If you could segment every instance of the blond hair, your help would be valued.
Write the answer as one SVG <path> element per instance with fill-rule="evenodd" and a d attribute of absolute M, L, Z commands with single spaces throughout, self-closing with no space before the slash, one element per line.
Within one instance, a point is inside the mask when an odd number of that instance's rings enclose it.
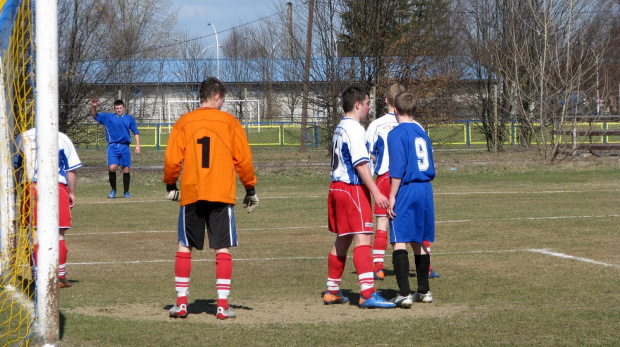
<path fill-rule="evenodd" d="M 394 100 L 397 95 L 405 91 L 405 89 L 402 85 L 398 83 L 394 83 L 387 88 L 385 92 L 385 98 L 387 99 L 387 103 L 392 106 L 394 105 Z"/>

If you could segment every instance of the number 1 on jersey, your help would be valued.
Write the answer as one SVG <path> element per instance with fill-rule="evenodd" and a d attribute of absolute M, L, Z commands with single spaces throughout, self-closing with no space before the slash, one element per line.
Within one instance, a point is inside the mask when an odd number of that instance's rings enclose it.
<path fill-rule="evenodd" d="M 204 137 L 197 140 L 197 144 L 201 144 L 202 146 L 202 168 L 209 168 L 210 154 L 210 137 Z"/>

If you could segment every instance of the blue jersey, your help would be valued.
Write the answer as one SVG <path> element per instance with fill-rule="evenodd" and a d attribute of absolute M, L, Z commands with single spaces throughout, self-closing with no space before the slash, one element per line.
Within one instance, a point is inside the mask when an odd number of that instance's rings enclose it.
<path fill-rule="evenodd" d="M 389 167 L 390 177 L 397 178 L 402 180 L 401 184 L 405 184 L 413 182 L 430 182 L 435 176 L 434 163 L 433 159 L 431 142 L 428 136 L 420 124 L 415 121 L 411 123 L 401 123 L 388 134 L 388 146 L 390 161 Z"/>
<path fill-rule="evenodd" d="M 132 116 L 125 114 L 119 117 L 114 113 L 97 113 L 95 120 L 104 126 L 106 131 L 106 139 L 108 143 L 129 144 L 131 143 L 130 129 L 134 135 L 138 135 L 139 132 L 134 119 Z"/>

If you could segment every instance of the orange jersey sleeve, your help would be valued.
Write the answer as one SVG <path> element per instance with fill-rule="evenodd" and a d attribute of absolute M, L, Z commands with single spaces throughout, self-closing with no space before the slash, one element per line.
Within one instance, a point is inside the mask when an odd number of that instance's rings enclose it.
<path fill-rule="evenodd" d="M 247 138 L 240 123 L 234 116 L 213 108 L 200 108 L 182 116 L 174 125 L 168 140 L 165 157 L 163 182 L 167 184 L 175 184 L 181 172 L 181 202 L 182 206 L 201 200 L 234 204 L 236 192 L 236 173 L 247 190 L 256 184 L 252 155 Z"/>

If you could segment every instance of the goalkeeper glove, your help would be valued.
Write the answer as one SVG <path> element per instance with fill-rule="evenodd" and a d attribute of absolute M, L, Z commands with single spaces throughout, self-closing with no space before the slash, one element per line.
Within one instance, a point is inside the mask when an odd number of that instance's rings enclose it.
<path fill-rule="evenodd" d="M 250 213 L 257 207 L 259 200 L 256 194 L 256 192 L 254 188 L 250 189 L 246 189 L 246 194 L 243 200 L 243 207 L 248 209 L 248 213 Z"/>
<path fill-rule="evenodd" d="M 167 184 L 166 187 L 167 192 L 166 195 L 166 199 L 173 201 L 179 201 L 180 199 L 180 192 L 175 184 L 169 185 L 171 184 Z"/>

